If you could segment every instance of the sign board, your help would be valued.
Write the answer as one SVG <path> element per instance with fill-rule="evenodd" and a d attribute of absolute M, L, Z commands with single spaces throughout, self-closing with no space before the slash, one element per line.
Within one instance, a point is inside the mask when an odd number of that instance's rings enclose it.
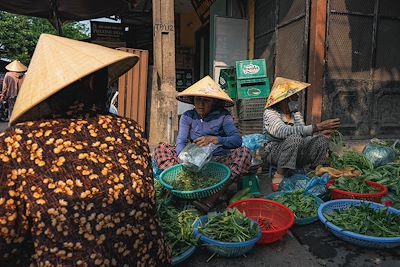
<path fill-rule="evenodd" d="M 177 69 L 176 72 L 176 88 L 179 92 L 182 91 L 187 88 L 193 84 L 193 73 L 192 69 Z"/>
<path fill-rule="evenodd" d="M 91 38 L 93 42 L 112 42 L 121 43 L 121 42 L 125 43 L 125 34 L 123 25 L 119 23 L 109 23 L 105 22 L 91 21 Z"/>
<path fill-rule="evenodd" d="M 216 0 L 191 0 L 191 2 L 194 8 L 202 23 L 204 24 L 207 22 L 208 22 L 210 15 L 210 8 L 212 5 Z"/>

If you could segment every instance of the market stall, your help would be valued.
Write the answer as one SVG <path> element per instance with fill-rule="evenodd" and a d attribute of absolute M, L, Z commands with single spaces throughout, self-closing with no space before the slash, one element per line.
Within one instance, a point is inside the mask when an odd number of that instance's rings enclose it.
<path fill-rule="evenodd" d="M 374 253 L 378 262 L 382 259 L 380 255 L 395 259 L 399 257 L 396 247 L 400 246 L 400 211 L 396 209 L 399 205 L 400 165 L 398 146 L 395 142 L 375 140 L 366 145 L 362 154 L 348 147 L 338 131 L 331 140 L 330 166 L 320 166 L 306 174 L 297 174 L 285 180 L 281 185 L 281 191 L 270 194 L 262 192 L 257 199 L 252 196 L 250 186 L 245 186 L 234 196 L 218 206 L 217 210 L 202 216 L 197 212 L 186 230 L 182 229 L 182 233 L 191 228 L 192 234 L 184 252 L 180 251 L 179 259 L 183 261 L 194 255 L 189 261 L 191 264 L 200 262 L 196 255 L 209 255 L 208 262 L 212 262 L 214 257 L 226 260 L 233 257 L 239 257 L 245 262 L 243 255 L 249 254 L 256 258 L 258 245 L 270 250 L 280 242 L 285 246 L 285 242 L 291 237 L 284 236 L 289 229 L 300 241 L 309 244 L 312 252 L 321 257 L 321 246 L 332 253 L 329 243 L 341 244 L 330 257 L 337 262 L 337 251 L 342 254 L 352 253 L 361 258 Z M 169 203 L 170 206 L 186 204 L 192 199 L 201 198 L 198 192 L 219 184 L 223 179 L 212 180 L 214 174 L 208 173 L 206 179 L 187 176 L 182 180 L 181 172 L 166 178 L 171 171 L 166 170 L 161 176 L 158 190 L 164 194 L 175 195 Z M 265 182 L 266 174 L 258 172 L 261 182 Z M 250 235 L 255 222 L 261 230 L 258 235 L 255 227 Z M 209 181 L 209 184 L 197 184 L 192 181 Z M 242 222 L 247 216 L 254 224 Z M 391 255 L 387 255 L 387 248 L 395 249 Z M 205 247 L 209 250 L 200 249 L 194 250 L 196 246 Z M 259 151 L 261 146 L 257 145 L 251 148 Z M 311 238 L 318 235 L 323 238 L 317 240 Z M 371 253 L 367 248 L 379 249 Z M 253 134 L 252 138 L 244 140 L 255 140 Z M 181 182 L 188 187 L 183 188 Z M 180 171 L 185 171 L 181 165 Z M 173 184 L 174 190 L 168 184 Z M 197 192 L 190 196 L 191 192 Z M 235 222 L 230 225 L 229 221 Z"/>

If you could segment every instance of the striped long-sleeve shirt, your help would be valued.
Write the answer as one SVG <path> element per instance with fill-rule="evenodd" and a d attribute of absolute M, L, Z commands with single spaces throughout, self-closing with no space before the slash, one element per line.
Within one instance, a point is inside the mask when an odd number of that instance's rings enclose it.
<path fill-rule="evenodd" d="M 295 134 L 303 136 L 311 136 L 313 133 L 313 125 L 305 125 L 304 120 L 300 112 L 292 113 L 292 117 L 291 122 L 287 122 L 284 117 L 283 113 L 273 108 L 269 108 L 264 111 L 263 117 L 264 133 L 270 141 L 280 142 L 289 136 Z"/>

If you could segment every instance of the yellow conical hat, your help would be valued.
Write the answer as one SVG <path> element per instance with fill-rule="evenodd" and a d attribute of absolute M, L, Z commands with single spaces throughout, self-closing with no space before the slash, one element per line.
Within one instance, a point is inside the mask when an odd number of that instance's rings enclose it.
<path fill-rule="evenodd" d="M 221 100 L 225 102 L 225 106 L 229 107 L 234 105 L 234 102 L 220 87 L 210 76 L 206 76 L 194 84 L 177 95 L 177 100 L 181 101 L 186 103 L 193 104 L 193 97 L 196 96 L 206 97 L 213 98 Z"/>
<path fill-rule="evenodd" d="M 266 102 L 265 108 L 267 108 L 289 97 L 310 86 L 311 84 L 306 83 L 281 77 L 277 77 L 274 82 L 271 92 Z"/>
<path fill-rule="evenodd" d="M 27 73 L 18 95 L 12 114 L 10 121 L 10 126 L 21 120 L 21 116 L 25 115 L 36 106 L 56 93 L 67 87 L 80 79 L 108 66 L 109 82 L 113 81 L 134 66 L 140 57 L 137 55 L 89 43 L 43 33 L 40 37 L 31 60 Z"/>
<path fill-rule="evenodd" d="M 27 71 L 27 67 L 18 60 L 14 60 L 5 67 L 6 69 L 6 70 L 14 72 L 23 72 Z"/>

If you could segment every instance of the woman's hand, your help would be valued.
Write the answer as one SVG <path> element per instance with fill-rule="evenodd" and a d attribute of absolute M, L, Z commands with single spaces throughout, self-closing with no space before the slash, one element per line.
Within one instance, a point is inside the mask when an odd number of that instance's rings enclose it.
<path fill-rule="evenodd" d="M 210 144 L 218 144 L 218 137 L 214 136 L 202 136 L 204 137 L 200 137 L 194 140 L 194 143 L 199 146 L 206 146 Z"/>
<path fill-rule="evenodd" d="M 317 130 L 318 131 L 330 130 L 334 130 L 340 127 L 340 119 L 338 118 L 334 118 L 336 119 L 332 119 L 326 120 L 316 124 Z"/>
<path fill-rule="evenodd" d="M 320 132 L 319 133 L 327 138 L 331 138 L 334 134 L 335 133 L 334 130 L 324 130 Z"/>

